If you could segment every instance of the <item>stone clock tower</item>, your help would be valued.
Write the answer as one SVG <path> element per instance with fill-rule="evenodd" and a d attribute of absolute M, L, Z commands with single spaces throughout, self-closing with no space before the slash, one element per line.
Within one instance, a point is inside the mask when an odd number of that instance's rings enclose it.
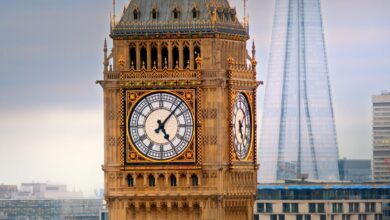
<path fill-rule="evenodd" d="M 256 80 L 255 48 L 249 56 L 247 52 L 248 28 L 238 22 L 235 9 L 231 8 L 227 0 L 131 0 L 119 21 L 111 24 L 112 51 L 108 53 L 107 42 L 104 48 L 104 80 L 98 81 L 104 92 L 104 152 L 105 198 L 108 204 L 110 220 L 138 220 L 175 219 L 186 220 L 253 219 L 253 207 L 256 191 L 256 89 L 259 84 Z"/>

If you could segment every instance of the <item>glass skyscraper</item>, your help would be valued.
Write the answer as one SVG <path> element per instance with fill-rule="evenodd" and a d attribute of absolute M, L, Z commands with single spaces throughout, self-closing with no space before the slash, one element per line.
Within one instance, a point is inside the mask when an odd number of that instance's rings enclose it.
<path fill-rule="evenodd" d="M 259 177 L 261 182 L 272 182 L 278 180 L 295 178 L 308 175 L 308 179 L 331 180 L 339 180 L 338 165 L 338 150 L 328 70 L 325 44 L 324 40 L 320 0 L 276 0 L 275 13 L 269 66 L 266 87 L 260 145 L 260 173 Z"/>

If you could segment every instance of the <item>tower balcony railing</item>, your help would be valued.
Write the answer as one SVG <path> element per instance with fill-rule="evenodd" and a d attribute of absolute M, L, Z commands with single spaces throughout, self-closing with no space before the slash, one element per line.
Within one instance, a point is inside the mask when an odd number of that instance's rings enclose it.
<path fill-rule="evenodd" d="M 104 73 L 105 80 L 119 80 L 152 79 L 173 79 L 171 78 L 179 79 L 196 80 L 200 75 L 200 71 L 193 69 L 180 69 L 176 68 L 171 70 L 166 68 L 162 69 L 154 69 L 156 68 L 148 70 L 148 69 L 135 70 L 133 69 L 122 71 L 113 71 L 111 70 Z"/>

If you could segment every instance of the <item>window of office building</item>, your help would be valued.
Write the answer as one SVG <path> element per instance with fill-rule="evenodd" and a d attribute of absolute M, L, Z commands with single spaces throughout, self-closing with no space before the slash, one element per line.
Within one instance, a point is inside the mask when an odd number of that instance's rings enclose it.
<path fill-rule="evenodd" d="M 359 214 L 358 219 L 359 220 L 367 220 L 367 215 L 365 214 Z"/>
<path fill-rule="evenodd" d="M 290 211 L 290 203 L 283 203 L 283 212 L 285 213 L 289 213 Z"/>
<path fill-rule="evenodd" d="M 375 212 L 376 210 L 375 203 L 373 202 L 369 203 L 365 203 L 365 212 Z"/>
<path fill-rule="evenodd" d="M 263 213 L 265 211 L 264 206 L 265 208 L 265 204 L 263 203 L 257 203 L 257 212 L 259 213 Z"/>
<path fill-rule="evenodd" d="M 305 215 L 305 216 L 304 220 L 311 220 L 311 215 Z"/>
<path fill-rule="evenodd" d="M 342 220 L 351 220 L 351 219 L 350 215 L 342 215 Z"/>
<path fill-rule="evenodd" d="M 325 213 L 325 204 L 323 203 L 318 203 L 317 206 L 317 212 L 320 213 Z"/>
<path fill-rule="evenodd" d="M 320 215 L 320 220 L 326 220 L 326 215 Z"/>
<path fill-rule="evenodd" d="M 341 203 L 333 203 L 332 206 L 332 213 L 342 213 L 343 211 L 343 204 Z"/>
<path fill-rule="evenodd" d="M 382 214 L 376 214 L 375 216 L 375 220 L 382 220 Z"/>
<path fill-rule="evenodd" d="M 291 206 L 291 212 L 295 213 L 299 213 L 299 207 L 298 203 L 292 203 Z"/>
<path fill-rule="evenodd" d="M 309 213 L 315 213 L 316 211 L 316 204 L 314 203 L 309 203 Z"/>
<path fill-rule="evenodd" d="M 355 213 L 359 212 L 359 203 L 349 203 L 349 212 L 351 213 Z"/>
<path fill-rule="evenodd" d="M 271 203 L 266 203 L 266 212 L 268 213 L 272 213 L 273 211 L 273 207 Z"/>
<path fill-rule="evenodd" d="M 277 215 L 271 215 L 270 218 L 270 220 L 277 220 Z"/>

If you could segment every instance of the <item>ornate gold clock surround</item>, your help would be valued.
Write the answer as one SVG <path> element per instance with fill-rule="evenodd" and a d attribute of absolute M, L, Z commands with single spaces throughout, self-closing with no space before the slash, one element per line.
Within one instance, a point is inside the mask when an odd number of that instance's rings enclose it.
<path fill-rule="evenodd" d="M 123 118 L 124 132 L 123 136 L 125 137 L 123 150 L 124 158 L 124 166 L 134 165 L 155 164 L 155 165 L 172 164 L 177 164 L 200 165 L 201 161 L 200 152 L 200 147 L 199 143 L 201 139 L 200 125 L 200 119 L 197 114 L 199 106 L 198 100 L 199 96 L 199 93 L 196 88 L 176 89 L 168 89 L 164 89 L 146 90 L 139 90 L 123 89 L 123 95 L 124 97 L 122 101 L 123 109 Z M 128 134 L 128 120 L 133 108 L 138 102 L 141 99 L 147 95 L 152 94 L 158 92 L 165 92 L 177 96 L 184 101 L 189 108 L 194 122 L 194 131 L 190 142 L 184 151 L 174 158 L 166 160 L 154 160 L 143 155 L 133 144 Z"/>
<path fill-rule="evenodd" d="M 235 88 L 232 86 L 230 86 L 229 91 L 229 138 L 230 156 L 231 166 L 240 163 L 244 163 L 248 162 L 249 163 L 256 162 L 256 152 L 255 148 L 256 140 L 256 123 L 255 116 L 256 118 L 255 109 L 256 93 L 252 90 L 247 90 L 244 88 Z M 247 100 L 249 105 L 251 117 L 251 140 L 247 155 L 244 159 L 240 160 L 237 155 L 234 144 L 233 124 L 234 116 L 233 110 L 234 111 L 235 100 L 239 94 L 243 94 Z"/>

